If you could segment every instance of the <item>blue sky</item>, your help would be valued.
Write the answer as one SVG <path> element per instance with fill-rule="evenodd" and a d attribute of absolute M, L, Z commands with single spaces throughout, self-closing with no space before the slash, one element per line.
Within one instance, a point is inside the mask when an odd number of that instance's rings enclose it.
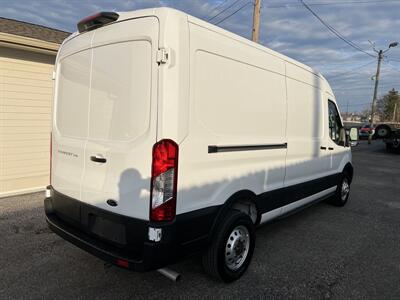
<path fill-rule="evenodd" d="M 309 65 L 322 73 L 329 81 L 335 93 L 342 112 L 347 111 L 347 103 L 350 111 L 359 111 L 368 107 L 372 97 L 374 81 L 371 79 L 376 70 L 376 60 L 362 52 L 354 49 L 336 37 L 296 0 L 262 0 L 260 43 L 266 46 Z M 0 16 L 39 24 L 71 32 L 76 30 L 76 23 L 84 17 L 99 11 L 126 11 L 149 7 L 166 6 L 177 8 L 197 17 L 207 20 L 226 8 L 231 7 L 210 21 L 217 23 L 250 1 L 246 0 L 107 0 L 0 0 L 1 9 Z M 373 41 L 378 49 L 385 49 L 391 41 L 400 41 L 400 0 L 305 0 L 316 13 L 344 36 L 366 51 L 372 53 L 371 46 L 368 40 Z M 400 46 L 390 50 L 382 66 L 379 94 L 383 94 L 392 88 L 400 89 Z M 251 36 L 252 13 L 253 7 L 250 3 L 241 10 L 218 25 L 247 38 Z"/>

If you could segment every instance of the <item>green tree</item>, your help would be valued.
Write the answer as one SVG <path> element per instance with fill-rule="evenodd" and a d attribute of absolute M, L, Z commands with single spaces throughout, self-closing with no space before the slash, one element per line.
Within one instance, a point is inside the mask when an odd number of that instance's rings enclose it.
<path fill-rule="evenodd" d="M 398 121 L 397 115 L 398 116 L 399 115 L 400 107 L 400 96 L 398 91 L 393 88 L 392 90 L 391 90 L 377 101 L 377 111 L 380 115 L 383 121 L 391 121 L 393 120 Z M 395 107 L 396 109 L 396 116 L 394 115 L 395 111 Z"/>

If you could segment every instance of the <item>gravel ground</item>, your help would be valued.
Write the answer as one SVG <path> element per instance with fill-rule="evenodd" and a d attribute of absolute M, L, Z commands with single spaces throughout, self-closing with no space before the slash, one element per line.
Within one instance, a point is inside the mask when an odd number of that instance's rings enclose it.
<path fill-rule="evenodd" d="M 400 299 L 400 155 L 385 153 L 383 142 L 375 141 L 371 147 L 362 142 L 353 152 L 355 174 L 350 201 L 344 208 L 333 207 L 324 203 L 320 203 L 287 218 L 262 227 L 258 229 L 255 253 L 249 269 L 242 279 L 229 286 L 209 279 L 203 272 L 199 259 L 195 257 L 170 267 L 183 274 L 181 282 L 173 283 L 156 272 L 140 274 L 113 267 L 105 267 L 102 261 L 77 248 L 55 235 L 47 228 L 44 218 L 42 204 L 43 197 L 42 193 L 0 199 L 0 299 L 33 298 L 96 298 L 100 299 L 123 298 L 197 298 L 201 297 L 216 298 L 235 298 L 320 299 L 324 298 L 343 299 Z"/>

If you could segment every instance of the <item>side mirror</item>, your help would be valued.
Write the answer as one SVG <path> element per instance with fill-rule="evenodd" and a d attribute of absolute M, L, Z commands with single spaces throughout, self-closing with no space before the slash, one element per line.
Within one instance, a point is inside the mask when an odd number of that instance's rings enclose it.
<path fill-rule="evenodd" d="M 358 145 L 359 137 L 359 133 L 358 128 L 354 127 L 352 127 L 349 132 L 349 145 L 353 147 Z"/>

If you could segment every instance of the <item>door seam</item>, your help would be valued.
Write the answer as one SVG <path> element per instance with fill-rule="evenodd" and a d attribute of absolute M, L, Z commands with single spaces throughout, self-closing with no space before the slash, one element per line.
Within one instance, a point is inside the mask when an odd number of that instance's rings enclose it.
<path fill-rule="evenodd" d="M 79 194 L 80 196 L 80 200 L 83 201 L 82 194 L 83 196 L 83 182 L 85 178 L 86 168 L 87 145 L 89 136 L 90 118 L 91 95 L 92 91 L 92 86 L 93 64 L 93 41 L 95 36 L 95 32 L 94 31 L 90 42 L 90 62 L 89 83 L 88 103 L 87 122 L 87 132 L 84 145 L 83 156 L 83 168 L 81 176 L 80 185 L 80 190 Z"/>

